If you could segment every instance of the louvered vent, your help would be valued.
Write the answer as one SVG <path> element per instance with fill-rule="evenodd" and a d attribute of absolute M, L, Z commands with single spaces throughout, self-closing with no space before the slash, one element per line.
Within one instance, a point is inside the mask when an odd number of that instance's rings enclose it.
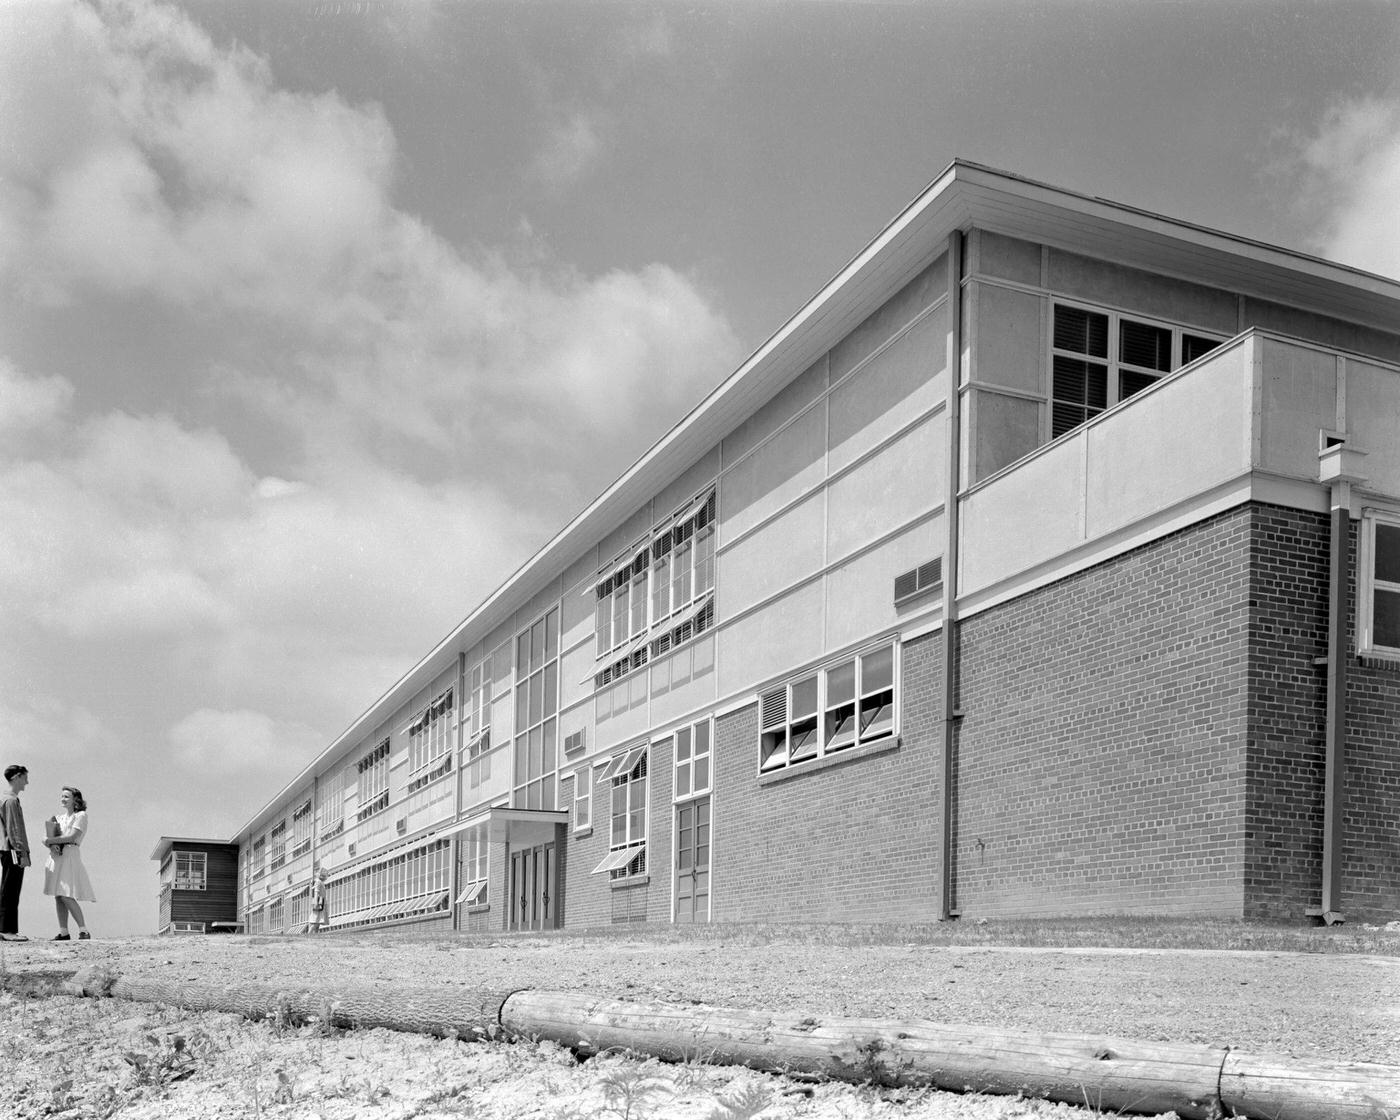
<path fill-rule="evenodd" d="M 937 557 L 916 568 L 896 576 L 894 582 L 894 604 L 899 605 L 942 585 L 942 557 Z"/>
<path fill-rule="evenodd" d="M 565 736 L 564 742 L 564 750 L 566 754 L 575 752 L 582 749 L 585 744 L 586 729 L 581 728 Z"/>
<path fill-rule="evenodd" d="M 783 687 L 764 695 L 761 704 L 762 729 L 766 729 L 783 726 L 786 722 L 787 716 L 787 689 Z"/>

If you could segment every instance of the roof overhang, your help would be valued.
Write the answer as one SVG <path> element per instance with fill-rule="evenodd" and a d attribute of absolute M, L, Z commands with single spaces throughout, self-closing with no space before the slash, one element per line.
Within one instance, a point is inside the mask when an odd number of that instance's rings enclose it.
<path fill-rule="evenodd" d="M 153 860 L 162 861 L 177 846 L 194 845 L 203 846 L 228 847 L 232 846 L 230 841 L 222 839 L 162 836 L 153 850 L 149 858 Z"/>
<path fill-rule="evenodd" d="M 506 581 L 370 707 L 245 825 L 238 836 L 251 833 L 324 763 L 353 748 L 400 705 L 508 619 L 586 549 L 613 530 L 775 394 L 945 251 L 950 235 L 977 227 L 1089 256 L 1301 308 L 1383 330 L 1400 330 L 1400 282 L 1295 252 L 1056 187 L 960 159 L 942 173 L 790 319 L 617 480 Z"/>

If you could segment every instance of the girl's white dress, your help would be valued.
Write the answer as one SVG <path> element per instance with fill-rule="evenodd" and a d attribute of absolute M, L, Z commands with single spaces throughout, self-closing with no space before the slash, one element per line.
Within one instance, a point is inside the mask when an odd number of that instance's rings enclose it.
<path fill-rule="evenodd" d="M 52 847 L 45 868 L 44 894 L 72 898 L 79 901 L 95 901 L 95 896 L 88 874 L 81 857 L 80 844 L 85 837 L 87 826 L 87 811 L 81 810 L 71 814 L 59 814 L 56 818 L 62 835 L 75 831 L 79 834 L 74 841 L 66 843 L 56 855 Z"/>

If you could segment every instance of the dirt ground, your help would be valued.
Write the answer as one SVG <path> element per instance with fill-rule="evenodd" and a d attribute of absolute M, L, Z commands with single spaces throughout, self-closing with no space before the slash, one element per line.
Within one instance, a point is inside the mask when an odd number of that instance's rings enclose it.
<path fill-rule="evenodd" d="M 1129 944 L 992 944 L 997 931 L 962 943 L 888 931 L 878 940 L 852 929 L 712 928 L 703 931 L 525 937 L 194 937 L 5 945 L 0 960 L 0 1061 L 15 1071 L 0 1084 L 0 1116 L 29 1117 L 363 1117 L 561 1117 L 636 1120 L 826 1117 L 914 1119 L 1099 1116 L 1095 1110 L 1014 1099 L 813 1083 L 698 1063 L 676 1066 L 611 1054 L 583 1061 L 550 1043 L 470 1044 L 375 1030 L 343 1031 L 248 1022 L 231 1016 L 56 994 L 55 980 L 93 962 L 122 977 L 265 983 L 296 988 L 358 984 L 541 989 L 831 1016 L 908 1019 L 1226 1046 L 1251 1053 L 1400 1064 L 1400 930 L 1327 939 L 1265 933 L 1196 938 L 1214 944 L 1260 944 L 1255 949 L 1178 947 L 1179 937 L 1128 936 Z"/>

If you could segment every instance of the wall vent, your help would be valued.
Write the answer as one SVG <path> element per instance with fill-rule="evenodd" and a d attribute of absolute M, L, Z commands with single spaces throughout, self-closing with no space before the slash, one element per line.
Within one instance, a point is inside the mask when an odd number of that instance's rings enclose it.
<path fill-rule="evenodd" d="M 347 844 L 347 853 L 349 857 L 354 857 L 356 854 L 356 845 L 353 841 Z"/>
<path fill-rule="evenodd" d="M 407 832 L 406 824 L 407 826 L 406 818 L 398 818 L 395 823 L 396 831 L 398 835 L 403 835 Z"/>
<path fill-rule="evenodd" d="M 894 582 L 894 604 L 897 606 L 942 586 L 942 557 L 937 557 L 913 569 L 896 576 Z"/>
<path fill-rule="evenodd" d="M 563 747 L 565 754 L 571 754 L 583 749 L 586 742 L 586 728 L 581 728 L 565 736 Z"/>

